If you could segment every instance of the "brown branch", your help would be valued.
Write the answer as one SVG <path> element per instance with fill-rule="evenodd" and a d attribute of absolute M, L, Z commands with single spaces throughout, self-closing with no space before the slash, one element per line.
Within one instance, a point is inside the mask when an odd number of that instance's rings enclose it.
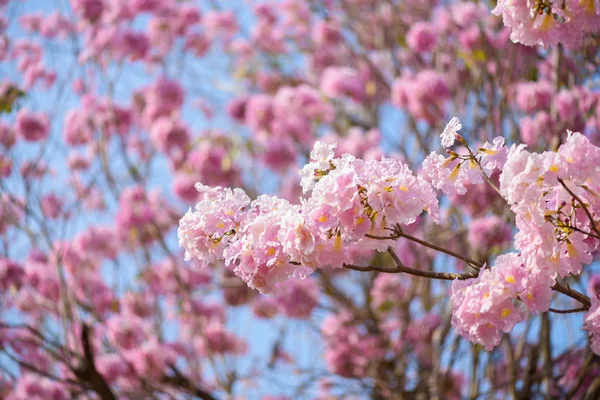
<path fill-rule="evenodd" d="M 570 190 L 563 180 L 559 178 L 558 181 L 572 197 L 580 204 L 587 216 L 589 220 L 592 229 L 599 237 L 600 235 L 600 230 L 597 228 L 592 215 L 591 214 L 591 213 L 585 204 L 574 192 Z"/>
<path fill-rule="evenodd" d="M 478 275 L 474 272 L 470 273 L 453 273 L 429 271 L 421 270 L 408 267 L 403 264 L 395 253 L 391 248 L 388 248 L 388 252 L 392 255 L 397 265 L 392 268 L 388 267 L 368 266 L 359 266 L 351 264 L 344 264 L 344 268 L 364 272 L 369 272 L 400 273 L 406 273 L 415 276 L 432 279 L 445 280 L 464 280 L 476 277 Z"/>
<path fill-rule="evenodd" d="M 542 382 L 546 390 L 545 399 L 550 400 L 552 380 L 553 373 L 552 372 L 552 364 L 551 333 L 551 326 L 549 314 L 546 312 L 541 315 L 541 321 L 540 344 L 543 358 L 542 369 L 543 378 Z"/>
<path fill-rule="evenodd" d="M 580 307 L 578 308 L 565 310 L 555 309 L 551 307 L 548 311 L 551 312 L 559 314 L 564 314 L 575 313 L 580 312 L 587 311 L 587 308 L 585 307 Z"/>
<path fill-rule="evenodd" d="M 117 400 L 117 398 L 104 378 L 98 371 L 96 368 L 94 360 L 95 359 L 90 339 L 90 327 L 84 323 L 82 324 L 81 337 L 82 346 L 84 351 L 84 358 L 82 366 L 75 368 L 72 370 L 78 379 L 89 384 L 92 390 L 103 400 Z"/>
<path fill-rule="evenodd" d="M 579 292 L 561 284 L 557 282 L 552 288 L 554 290 L 558 292 L 566 295 L 580 302 L 583 306 L 586 312 L 590 308 L 591 302 L 589 297 Z"/>
<path fill-rule="evenodd" d="M 573 398 L 577 393 L 581 387 L 585 378 L 588 376 L 588 370 L 592 363 L 595 354 L 590 352 L 586 358 L 576 377 L 573 385 L 566 395 L 565 398 L 569 400 Z"/>
<path fill-rule="evenodd" d="M 164 376 L 161 380 L 162 382 L 171 386 L 178 387 L 183 389 L 194 396 L 199 398 L 203 400 L 217 400 L 217 398 L 207 391 L 195 385 L 191 382 L 189 378 L 185 377 L 175 366 L 171 366 L 174 376 Z"/>
<path fill-rule="evenodd" d="M 584 230 L 574 226 L 569 225 L 568 228 L 572 229 L 576 231 L 595 238 L 600 240 L 600 236 L 590 232 L 584 231 Z"/>
<path fill-rule="evenodd" d="M 478 270 L 485 264 L 471 259 L 453 251 L 437 245 L 428 242 L 410 235 L 403 232 L 398 225 L 393 231 L 392 235 L 387 237 L 383 236 L 379 236 L 368 234 L 364 236 L 371 239 L 380 240 L 394 240 L 400 238 L 405 238 L 421 245 L 446 254 L 461 260 L 463 261 L 472 267 Z"/>

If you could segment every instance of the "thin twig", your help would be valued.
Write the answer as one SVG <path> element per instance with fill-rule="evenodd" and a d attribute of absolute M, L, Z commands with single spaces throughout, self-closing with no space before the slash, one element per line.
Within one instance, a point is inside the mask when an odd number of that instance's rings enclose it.
<path fill-rule="evenodd" d="M 600 236 L 600 230 L 597 228 L 592 215 L 591 214 L 591 213 L 587 207 L 584 203 L 574 192 L 570 190 L 563 180 L 559 178 L 558 180 L 559 182 L 565 189 L 581 206 L 589 219 L 592 230 L 599 236 Z"/>

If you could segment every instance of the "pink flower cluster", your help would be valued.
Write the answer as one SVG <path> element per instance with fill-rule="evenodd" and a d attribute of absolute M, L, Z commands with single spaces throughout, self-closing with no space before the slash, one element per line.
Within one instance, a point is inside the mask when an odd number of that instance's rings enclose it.
<path fill-rule="evenodd" d="M 454 152 L 450 152 L 450 157 L 447 158 L 440 154 L 433 152 L 423 160 L 421 173 L 420 174 L 436 188 L 448 196 L 463 195 L 467 192 L 467 187 L 483 183 L 483 178 L 482 171 L 489 177 L 494 172 L 501 169 L 506 160 L 508 152 L 504 138 L 500 137 L 496 137 L 491 145 L 488 141 L 480 148 L 478 153 L 474 155 L 476 161 L 464 155 L 462 156 Z M 442 140 L 450 145 L 454 142 L 443 135 L 453 135 L 457 132 L 447 127 L 442 135 Z"/>
<path fill-rule="evenodd" d="M 159 235 L 159 233 L 165 233 L 171 228 L 174 220 L 175 212 L 157 190 L 150 192 L 146 192 L 142 186 L 136 185 L 123 190 L 119 199 L 119 208 L 116 215 L 117 230 L 118 234 L 125 243 L 132 244 L 153 242 Z"/>
<path fill-rule="evenodd" d="M 24 109 L 18 111 L 15 127 L 17 134 L 27 141 L 31 142 L 40 141 L 46 138 L 49 132 L 50 126 L 49 117 L 43 113 L 34 113 Z"/>
<path fill-rule="evenodd" d="M 562 2 L 519 0 L 499 0 L 492 13 L 502 17 L 504 24 L 511 29 L 511 38 L 513 42 L 531 46 L 538 45 L 547 46 L 554 45 L 560 42 L 569 47 L 575 47 L 580 46 L 586 34 L 592 34 L 597 33 L 600 25 L 600 7 L 596 1 L 592 0 L 585 1 L 573 0 L 567 0 Z"/>
<path fill-rule="evenodd" d="M 388 311 L 401 303 L 407 292 L 407 286 L 405 282 L 405 278 L 399 275 L 393 274 L 379 274 L 375 279 L 371 291 L 371 303 L 374 309 L 380 312 L 384 312 Z"/>
<path fill-rule="evenodd" d="M 66 143 L 70 146 L 78 146 L 90 144 L 94 138 L 95 131 L 101 135 L 109 138 L 115 133 L 121 136 L 125 136 L 130 130 L 133 123 L 133 114 L 130 108 L 116 104 L 108 99 L 99 98 L 91 95 L 85 95 L 82 99 L 80 108 L 73 109 L 67 112 L 65 116 L 63 137 Z"/>
<path fill-rule="evenodd" d="M 26 373 L 20 378 L 16 387 L 10 393 L 7 398 L 7 400 L 42 400 L 46 399 L 61 400 L 67 400 L 69 397 L 66 387 L 59 382 L 46 378 L 40 377 L 39 375 L 31 373 Z"/>
<path fill-rule="evenodd" d="M 597 217 L 600 212 L 600 202 L 597 195 L 600 188 L 600 149 L 579 133 L 569 132 L 566 142 L 555 152 L 533 153 L 526 151 L 524 145 L 511 147 L 500 180 L 500 191 L 515 213 L 518 232 L 515 237 L 514 245 L 520 254 L 509 254 L 498 257 L 491 269 L 484 269 L 476 279 L 454 282 L 452 287 L 453 325 L 465 337 L 475 343 L 480 343 L 490 350 L 500 342 L 500 332 L 507 332 L 523 318 L 518 300 L 531 312 L 544 312 L 549 309 L 553 286 L 557 278 L 580 274 L 584 265 L 592 261 L 591 253 L 596 250 L 600 241 L 597 234 Z M 597 314 L 594 307 L 586 316 L 586 327 L 595 339 L 597 330 Z"/>
<path fill-rule="evenodd" d="M 501 248 L 507 246 L 510 242 L 512 238 L 512 230 L 510 225 L 502 220 L 500 217 L 493 215 L 488 217 L 473 219 L 469 226 L 468 239 L 473 248 L 480 249 L 489 249 L 495 246 Z"/>
<path fill-rule="evenodd" d="M 385 349 L 381 337 L 365 332 L 358 326 L 352 324 L 352 315 L 348 312 L 343 312 L 336 314 L 329 315 L 323 322 L 321 329 L 327 345 L 324 357 L 329 370 L 339 375 L 346 377 L 364 377 L 372 360 L 383 358 Z"/>
<path fill-rule="evenodd" d="M 523 295 L 527 288 L 527 271 L 523 264 L 523 258 L 515 253 L 498 256 L 493 268 L 483 270 L 477 278 L 462 281 L 456 279 L 452 284 L 452 295 L 451 300 L 453 305 L 452 324 L 458 333 L 473 343 L 482 344 L 488 351 L 499 344 L 502 332 L 510 332 L 514 326 L 524 318 L 522 311 L 514 305 L 517 296 Z M 552 292 L 548 286 L 548 293 Z"/>
<path fill-rule="evenodd" d="M 228 107 L 229 114 L 235 119 L 247 125 L 263 148 L 262 161 L 269 167 L 277 171 L 284 171 L 296 162 L 299 144 L 303 150 L 313 143 L 317 124 L 331 122 L 335 116 L 333 107 L 323 99 L 320 93 L 312 86 L 304 84 L 295 87 L 287 86 L 281 86 L 273 96 L 265 94 L 237 98 Z"/>
<path fill-rule="evenodd" d="M 438 217 L 438 202 L 432 187 L 423 179 L 414 175 L 404 163 L 395 159 L 383 158 L 378 161 L 363 161 L 345 153 L 341 158 L 334 158 L 334 146 L 317 142 L 311 154 L 311 162 L 300 171 L 302 189 L 311 196 L 299 205 L 292 205 L 288 201 L 274 197 L 260 196 L 252 202 L 241 189 L 211 188 L 198 184 L 197 188 L 201 194 L 202 200 L 180 220 L 179 243 L 185 250 L 187 259 L 196 259 L 202 266 L 224 259 L 226 264 L 251 287 L 267 292 L 291 277 L 302 279 L 315 268 L 328 266 L 336 268 L 353 261 L 349 249 L 386 249 L 390 242 L 365 238 L 368 233 L 389 236 L 388 227 L 412 223 L 425 209 L 436 222 Z"/>
<path fill-rule="evenodd" d="M 391 100 L 393 104 L 400 108 L 406 109 L 413 117 L 433 123 L 439 119 L 439 115 L 443 113 L 443 107 L 446 101 L 450 99 L 451 95 L 451 91 L 445 77 L 438 72 L 432 69 L 426 69 L 417 73 L 416 75 L 409 73 L 404 74 L 394 82 L 392 89 Z"/>
<path fill-rule="evenodd" d="M 599 190 L 600 158 L 600 148 L 594 145 L 582 134 L 569 132 L 566 142 L 556 152 L 532 153 L 525 150 L 523 145 L 512 147 L 500 179 L 500 191 L 515 213 L 518 232 L 515 237 L 515 245 L 529 261 L 536 274 L 543 274 L 553 281 L 557 275 L 563 277 L 581 272 L 582 266 L 591 262 L 591 252 L 596 249 L 598 241 L 585 232 L 593 233 L 595 223 L 586 214 L 586 208 L 594 220 L 600 212 L 600 203 L 595 195 Z"/>
<path fill-rule="evenodd" d="M 600 355 L 600 299 L 596 296 L 591 298 L 591 307 L 589 311 L 585 313 L 584 320 L 584 329 L 586 329 L 591 338 L 591 348 L 595 353 Z"/>

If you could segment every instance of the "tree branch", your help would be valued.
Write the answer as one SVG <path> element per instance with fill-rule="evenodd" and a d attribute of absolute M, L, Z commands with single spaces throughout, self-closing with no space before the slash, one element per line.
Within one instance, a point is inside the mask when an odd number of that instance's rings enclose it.
<path fill-rule="evenodd" d="M 563 187 L 580 205 L 582 207 L 588 218 L 592 229 L 596 234 L 596 235 L 600 236 L 600 230 L 597 228 L 592 215 L 591 214 L 591 213 L 583 201 L 571 190 L 568 187 L 563 180 L 559 178 L 558 180 L 559 182 Z"/>
<path fill-rule="evenodd" d="M 84 353 L 83 365 L 73 369 L 73 372 L 80 380 L 89 384 L 94 392 L 103 400 L 117 400 L 117 398 L 103 376 L 97 370 L 94 362 L 95 358 L 90 340 L 90 329 L 87 324 L 83 323 L 81 333 L 81 341 Z"/>

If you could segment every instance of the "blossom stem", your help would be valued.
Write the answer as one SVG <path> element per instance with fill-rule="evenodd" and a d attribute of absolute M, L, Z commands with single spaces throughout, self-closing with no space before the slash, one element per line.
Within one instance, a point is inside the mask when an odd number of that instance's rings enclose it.
<path fill-rule="evenodd" d="M 552 288 L 552 289 L 556 291 L 564 294 L 578 301 L 582 304 L 586 312 L 590 308 L 591 302 L 589 297 L 579 292 L 561 284 L 557 282 Z"/>
<path fill-rule="evenodd" d="M 453 251 L 420 239 L 405 233 L 398 227 L 395 228 L 392 235 L 385 237 L 368 234 L 364 235 L 370 239 L 381 240 L 394 240 L 402 237 L 426 247 L 430 248 L 435 250 L 449 255 L 463 261 L 478 271 L 484 265 L 483 263 L 476 261 L 457 253 Z"/>
<path fill-rule="evenodd" d="M 559 178 L 558 180 L 559 182 L 565 189 L 581 206 L 589 219 L 592 230 L 599 236 L 600 236 L 600 230 L 597 228 L 592 215 L 591 214 L 591 213 L 587 207 L 581 199 L 571 190 L 568 187 L 563 180 Z"/>
<path fill-rule="evenodd" d="M 473 260 L 447 249 L 427 242 L 412 236 L 404 233 L 399 227 L 395 228 L 392 235 L 386 237 L 367 234 L 366 237 L 378 240 L 393 240 L 402 237 L 422 245 L 447 254 L 464 261 L 478 271 L 471 273 L 452 273 L 425 271 L 411 268 L 404 265 L 392 249 L 388 247 L 388 251 L 392 256 L 397 266 L 396 268 L 369 266 L 358 266 L 350 264 L 345 264 L 344 268 L 365 272 L 374 271 L 388 273 L 407 273 L 412 275 L 434 279 L 447 280 L 463 280 L 478 277 L 480 268 L 485 264 Z M 578 301 L 583 305 L 580 310 L 570 312 L 586 311 L 591 307 L 590 297 L 557 282 L 552 289 L 568 296 Z M 561 314 L 561 310 L 556 310 L 552 309 L 551 311 Z"/>
<path fill-rule="evenodd" d="M 587 311 L 587 309 L 586 307 L 582 307 L 571 309 L 564 310 L 556 309 L 555 309 L 551 307 L 548 311 L 555 313 L 562 314 L 576 313 L 579 312 Z"/>
<path fill-rule="evenodd" d="M 362 272 L 373 272 L 396 273 L 406 273 L 412 275 L 431 279 L 444 280 L 464 280 L 476 277 L 477 273 L 452 273 L 428 271 L 420 270 L 400 265 L 395 268 L 374 266 L 359 266 L 351 264 L 344 264 L 344 268 Z"/>

